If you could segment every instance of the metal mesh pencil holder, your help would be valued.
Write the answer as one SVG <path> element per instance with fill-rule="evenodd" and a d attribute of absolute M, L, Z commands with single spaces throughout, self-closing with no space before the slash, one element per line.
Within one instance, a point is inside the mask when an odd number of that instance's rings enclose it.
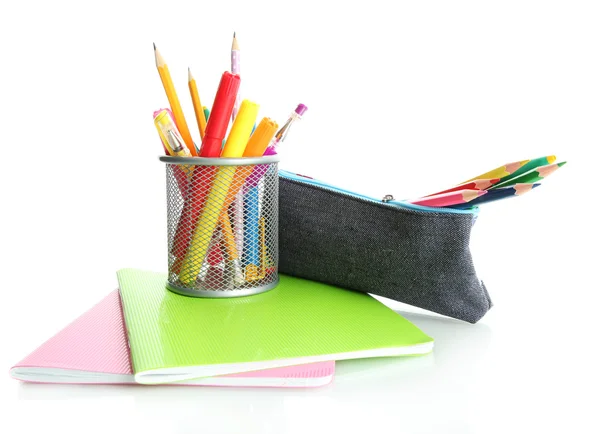
<path fill-rule="evenodd" d="M 167 288 L 176 293 L 198 297 L 236 297 L 260 293 L 276 287 L 278 282 L 278 155 L 257 158 L 214 158 L 161 156 L 160 160 L 166 164 L 168 243 L 168 273 Z"/>

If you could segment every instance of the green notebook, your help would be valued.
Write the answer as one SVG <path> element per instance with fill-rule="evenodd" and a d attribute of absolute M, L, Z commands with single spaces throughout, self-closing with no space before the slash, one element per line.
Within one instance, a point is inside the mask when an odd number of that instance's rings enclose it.
<path fill-rule="evenodd" d="M 413 324 L 369 295 L 303 279 L 281 275 L 278 287 L 265 293 L 240 298 L 222 299 L 192 298 L 173 293 L 165 288 L 166 274 L 132 269 L 124 269 L 117 272 L 135 377 L 137 383 L 150 384 L 166 383 L 204 377 L 324 361 L 385 356 L 415 355 L 431 352 L 434 341 Z"/>

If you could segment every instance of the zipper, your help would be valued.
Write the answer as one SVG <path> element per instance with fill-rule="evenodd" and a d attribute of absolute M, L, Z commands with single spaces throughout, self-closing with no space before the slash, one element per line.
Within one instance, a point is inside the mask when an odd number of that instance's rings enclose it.
<path fill-rule="evenodd" d="M 476 217 L 479 211 L 479 207 L 475 207 L 466 210 L 437 207 L 429 207 L 410 203 L 403 201 L 393 200 L 392 195 L 386 195 L 383 200 L 379 200 L 372 197 L 352 192 L 326 183 L 307 176 L 297 174 L 279 169 L 279 176 L 285 179 L 315 186 L 339 193 L 362 200 L 383 205 L 388 205 L 393 207 L 428 213 L 463 214 L 467 214 Z"/>

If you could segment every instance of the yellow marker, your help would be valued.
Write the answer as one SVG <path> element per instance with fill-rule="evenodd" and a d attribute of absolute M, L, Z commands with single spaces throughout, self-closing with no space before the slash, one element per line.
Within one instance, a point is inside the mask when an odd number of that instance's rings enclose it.
<path fill-rule="evenodd" d="M 236 166 L 220 166 L 215 176 L 202 213 L 195 229 L 183 262 L 179 278 L 184 285 L 189 286 L 194 284 L 207 254 L 212 235 L 216 228 L 225 203 L 228 192 L 236 172 Z M 244 99 L 224 148 L 221 157 L 227 157 L 238 158 L 242 156 L 253 126 L 257 116 L 259 105 Z"/>
<path fill-rule="evenodd" d="M 241 105 L 221 154 L 221 157 L 242 157 L 249 139 L 258 114 L 259 105 L 248 100 L 244 100 Z"/>
<path fill-rule="evenodd" d="M 198 156 L 197 152 L 189 131 L 181 106 L 172 81 L 169 70 L 165 61 L 155 46 L 154 45 L 156 66 L 157 68 L 171 108 L 177 126 L 186 145 L 192 156 Z"/>
<path fill-rule="evenodd" d="M 234 166 L 221 166 L 218 170 L 215 176 L 203 210 L 195 229 L 183 262 L 179 278 L 182 283 L 188 286 L 193 285 L 201 269 L 204 259 L 205 259 L 212 236 L 217 226 L 229 187 L 233 179 L 236 169 Z"/>
<path fill-rule="evenodd" d="M 264 153 L 275 134 L 278 128 L 278 124 L 269 118 L 265 117 L 261 121 L 250 138 L 243 154 L 244 157 L 260 157 L 264 155 Z"/>
<path fill-rule="evenodd" d="M 191 71 L 188 67 L 188 85 L 192 101 L 196 119 L 198 126 L 201 138 L 203 139 L 205 134 L 206 123 L 207 123 L 204 110 L 200 100 L 195 79 L 194 78 L 191 73 Z"/>

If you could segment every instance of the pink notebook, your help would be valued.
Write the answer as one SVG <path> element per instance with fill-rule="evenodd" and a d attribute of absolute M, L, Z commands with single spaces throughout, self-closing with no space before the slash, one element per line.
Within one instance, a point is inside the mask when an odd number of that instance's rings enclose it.
<path fill-rule="evenodd" d="M 22 381 L 44 383 L 108 384 L 135 384 L 131 363 L 119 292 L 114 290 L 100 302 L 34 351 L 10 370 L 10 375 L 14 378 Z M 189 380 L 174 384 L 188 385 L 225 386 L 286 387 L 313 387 L 325 385 L 331 382 L 334 374 L 335 361 L 329 361 L 296 366 Z"/>

